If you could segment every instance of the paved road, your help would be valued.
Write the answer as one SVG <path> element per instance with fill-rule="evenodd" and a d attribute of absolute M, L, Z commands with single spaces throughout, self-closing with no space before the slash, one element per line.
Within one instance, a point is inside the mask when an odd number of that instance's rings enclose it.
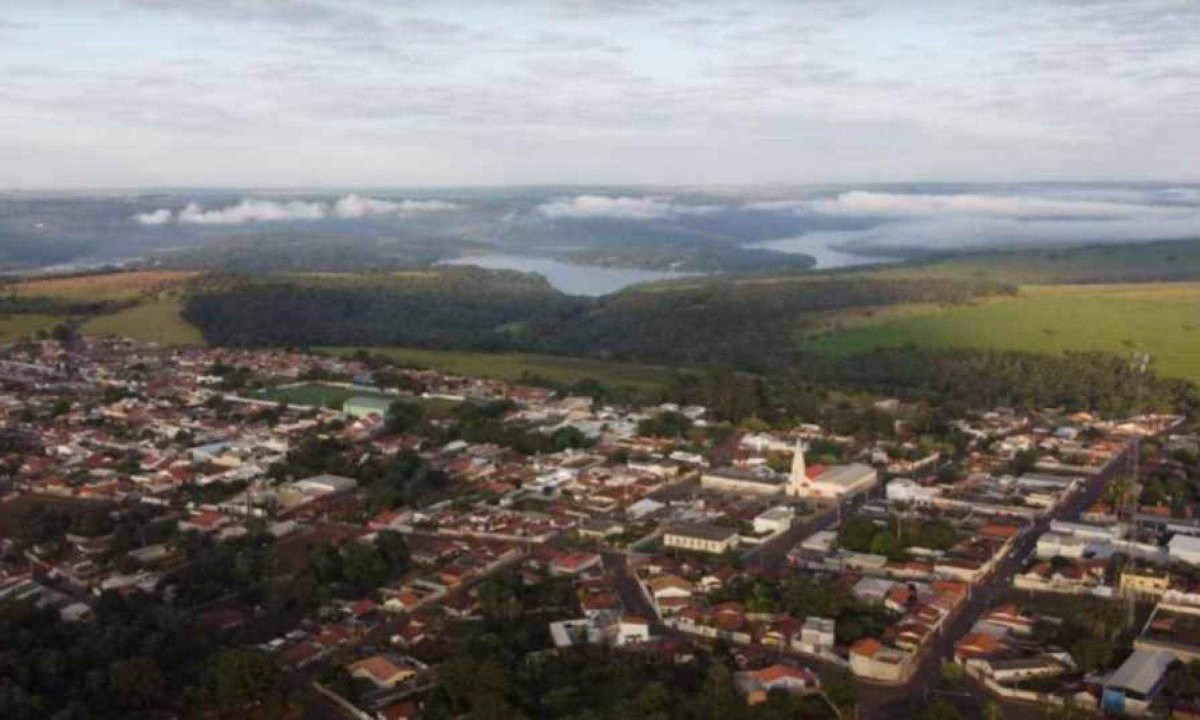
<path fill-rule="evenodd" d="M 623 553 L 614 551 L 606 551 L 602 555 L 607 574 L 612 579 L 621 601 L 626 612 L 639 615 L 651 622 L 651 628 L 654 633 L 661 634 L 664 628 L 654 610 L 641 590 L 637 581 L 628 570 L 627 556 Z"/>
<path fill-rule="evenodd" d="M 952 658 L 954 642 L 967 632 L 984 612 L 991 607 L 996 598 L 1010 587 L 1015 575 L 1032 555 L 1036 548 L 1037 538 L 1048 529 L 1052 521 L 1074 519 L 1098 500 L 1111 479 L 1128 468 L 1134 446 L 1130 445 L 1110 461 L 1101 472 L 1087 480 L 1083 488 L 1050 513 L 1041 517 L 1020 535 L 1012 549 L 982 582 L 972 589 L 966 606 L 939 634 L 911 679 L 903 685 L 889 686 L 859 683 L 860 718 L 869 719 L 877 718 L 889 720 L 912 717 L 914 708 L 929 698 L 939 673 L 941 662 Z M 974 708 L 976 714 L 986 695 L 979 689 L 972 687 L 972 698 L 955 699 L 954 703 Z"/>
<path fill-rule="evenodd" d="M 756 565 L 760 568 L 778 572 L 787 566 L 787 553 L 801 541 L 807 537 L 821 530 L 830 530 L 837 526 L 842 517 L 852 513 L 873 495 L 878 495 L 880 490 L 869 495 L 859 496 L 849 501 L 842 501 L 841 508 L 835 503 L 825 506 L 815 514 L 805 517 L 781 535 L 745 553 L 742 558 L 747 566 Z"/>

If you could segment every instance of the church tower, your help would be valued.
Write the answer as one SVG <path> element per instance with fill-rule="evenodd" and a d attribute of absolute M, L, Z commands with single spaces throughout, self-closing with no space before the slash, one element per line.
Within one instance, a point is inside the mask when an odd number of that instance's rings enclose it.
<path fill-rule="evenodd" d="M 801 440 L 797 440 L 795 447 L 788 487 L 788 494 L 793 496 L 802 494 L 802 488 L 807 482 L 807 475 L 806 464 L 804 454 L 806 448 Z"/>

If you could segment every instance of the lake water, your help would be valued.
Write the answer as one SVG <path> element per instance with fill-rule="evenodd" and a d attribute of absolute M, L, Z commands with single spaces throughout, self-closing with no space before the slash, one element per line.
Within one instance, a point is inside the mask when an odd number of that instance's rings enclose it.
<path fill-rule="evenodd" d="M 686 273 L 579 265 L 548 258 L 502 254 L 491 254 L 443 261 L 438 264 L 469 265 L 491 269 L 506 269 L 543 275 L 557 290 L 570 295 L 591 296 L 605 295 L 637 283 L 690 276 Z"/>
<path fill-rule="evenodd" d="M 773 240 L 746 245 L 750 247 L 774 250 L 791 253 L 802 253 L 812 256 L 816 261 L 815 269 L 821 270 L 871 264 L 894 262 L 894 258 L 852 254 L 834 248 L 836 242 L 843 239 L 835 234 L 815 232 L 800 236 Z"/>
<path fill-rule="evenodd" d="M 506 269 L 543 275 L 557 290 L 570 295 L 597 296 L 609 294 L 638 283 L 692 276 L 692 273 L 604 267 L 576 264 L 549 258 L 498 253 L 442 261 L 438 264 L 471 265 L 491 269 Z M 832 245 L 838 238 L 824 236 L 818 232 L 807 235 L 758 243 L 749 246 L 776 250 L 784 252 L 808 254 L 816 259 L 816 269 L 838 268 L 893 261 L 889 258 L 858 255 L 837 250 Z"/>

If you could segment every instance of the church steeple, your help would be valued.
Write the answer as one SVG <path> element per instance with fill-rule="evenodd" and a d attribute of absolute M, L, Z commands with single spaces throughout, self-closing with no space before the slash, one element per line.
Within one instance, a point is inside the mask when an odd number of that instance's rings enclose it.
<path fill-rule="evenodd" d="M 790 494 L 797 494 L 801 486 L 807 482 L 807 473 L 804 453 L 806 449 L 802 440 L 797 440 L 795 447 L 790 476 L 789 483 Z"/>

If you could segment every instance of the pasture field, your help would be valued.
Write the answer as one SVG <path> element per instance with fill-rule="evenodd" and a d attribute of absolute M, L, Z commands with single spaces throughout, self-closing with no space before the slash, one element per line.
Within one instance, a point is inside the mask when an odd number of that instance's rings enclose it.
<path fill-rule="evenodd" d="M 48 298 L 66 302 L 123 301 L 159 293 L 177 287 L 197 273 L 177 271 L 133 271 L 90 274 L 66 277 L 41 278 L 22 281 L 4 286 L 3 290 L 21 298 Z"/>
<path fill-rule="evenodd" d="M 49 315 L 33 314 L 13 314 L 0 316 L 0 343 L 5 343 L 21 339 L 39 330 L 44 330 L 48 331 L 62 320 Z"/>
<path fill-rule="evenodd" d="M 529 353 L 485 353 L 388 347 L 361 349 L 386 356 L 398 364 L 424 368 L 430 368 L 454 374 L 490 378 L 507 381 L 518 381 L 530 374 L 554 382 L 568 382 L 590 379 L 611 385 L 626 386 L 647 390 L 659 388 L 667 379 L 667 369 L 658 366 Z M 357 348 L 339 347 L 325 350 L 345 355 L 355 352 Z"/>
<path fill-rule="evenodd" d="M 845 319 L 843 329 L 812 331 L 803 341 L 805 348 L 838 355 L 850 354 L 881 346 L 906 346 L 987 348 L 1057 354 L 1071 350 L 1096 350 L 1127 356 L 1138 350 L 1152 354 L 1155 369 L 1162 375 L 1200 380 L 1200 283 L 1145 283 L 1141 284 L 1025 286 L 1017 297 L 992 298 L 967 306 L 943 307 L 927 306 L 877 310 L 869 317 L 861 315 Z"/>
<path fill-rule="evenodd" d="M 184 320 L 180 314 L 181 304 L 178 299 L 157 299 L 144 302 L 114 313 L 98 316 L 86 322 L 82 329 L 85 334 L 100 336 L 111 335 L 129 337 L 140 341 L 157 343 L 168 346 L 193 345 L 203 344 L 203 338 L 198 329 Z"/>
<path fill-rule="evenodd" d="M 1200 280 L 1200 240 L 1174 240 L 1120 245 L 1111 244 L 1050 248 L 1031 248 L 970 254 L 925 262 L 904 263 L 893 266 L 879 266 L 863 271 L 876 276 L 902 278 L 974 278 L 1022 284 L 1051 285 L 1071 283 L 1141 283 L 1191 281 Z"/>

